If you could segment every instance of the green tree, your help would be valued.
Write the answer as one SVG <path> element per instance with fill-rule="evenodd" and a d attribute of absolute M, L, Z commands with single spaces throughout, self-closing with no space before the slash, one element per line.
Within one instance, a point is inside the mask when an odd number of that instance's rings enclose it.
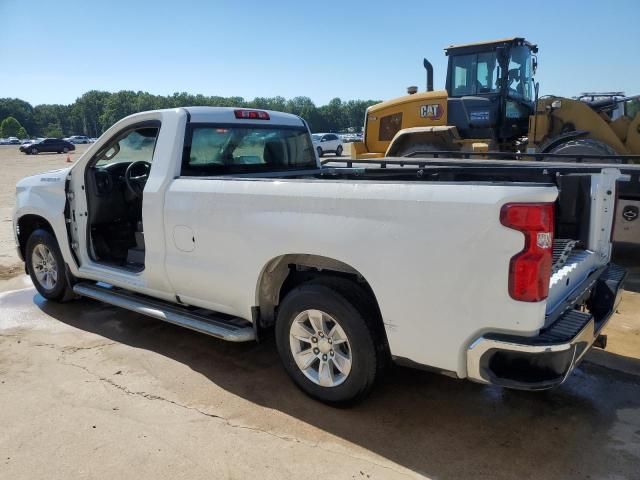
<path fill-rule="evenodd" d="M 44 136 L 47 137 L 55 138 L 59 138 L 63 137 L 63 132 L 62 128 L 59 123 L 49 123 L 45 129 L 44 130 Z"/>
<path fill-rule="evenodd" d="M 93 137 L 97 137 L 110 126 L 101 124 L 101 118 L 104 112 L 106 102 L 112 94 L 108 92 L 93 90 L 84 94 L 76 100 L 72 107 L 72 113 L 76 123 L 71 130 L 77 134 L 81 133 Z"/>
<path fill-rule="evenodd" d="M 0 137 L 9 137 L 18 136 L 19 132 L 23 127 L 18 120 L 11 116 L 9 116 L 3 120 L 0 124 Z"/>
<path fill-rule="evenodd" d="M 31 132 L 34 131 L 33 116 L 33 107 L 28 103 L 20 99 L 4 98 L 0 98 L 0 120 L 10 116 L 14 117 L 26 130 Z"/>
<path fill-rule="evenodd" d="M 16 136 L 21 139 L 24 139 L 28 137 L 28 134 L 25 128 L 24 127 L 20 127 L 19 131 L 18 129 L 18 133 Z"/>
<path fill-rule="evenodd" d="M 344 106 L 340 98 L 334 98 L 327 105 L 320 107 L 319 112 L 323 119 L 329 130 L 334 131 L 341 131 L 345 129 L 349 126 Z"/>
<path fill-rule="evenodd" d="M 142 91 L 121 91 L 113 93 L 93 90 L 85 93 L 69 105 L 45 104 L 33 107 L 20 99 L 0 98 L 0 119 L 13 116 L 26 131 L 35 136 L 43 136 L 69 134 L 81 134 L 97 137 L 114 123 L 128 115 L 145 110 L 191 106 L 231 106 L 267 109 L 292 113 L 300 116 L 306 120 L 313 131 L 343 131 L 347 129 L 358 131 L 362 128 L 367 107 L 377 102 L 369 100 L 355 100 L 343 101 L 336 97 L 326 105 L 317 107 L 310 98 L 301 96 L 288 99 L 280 96 L 272 97 L 257 97 L 252 100 L 246 100 L 242 97 L 231 97 L 195 95 L 184 92 L 178 92 L 167 96 L 155 95 Z"/>

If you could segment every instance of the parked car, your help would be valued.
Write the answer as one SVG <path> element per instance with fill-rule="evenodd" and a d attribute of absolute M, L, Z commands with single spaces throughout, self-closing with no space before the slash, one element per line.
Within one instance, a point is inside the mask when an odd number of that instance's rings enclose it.
<path fill-rule="evenodd" d="M 313 146 L 316 150 L 319 157 L 322 157 L 326 153 L 335 153 L 336 156 L 341 156 L 343 150 L 342 141 L 338 135 L 330 133 L 317 133 L 312 135 Z"/>
<path fill-rule="evenodd" d="M 44 139 L 35 141 L 31 143 L 24 144 L 20 146 L 19 150 L 26 154 L 36 154 L 44 152 L 66 153 L 75 150 L 75 146 L 71 143 L 62 139 L 52 138 L 46 138 Z"/>
<path fill-rule="evenodd" d="M 20 144 L 20 140 L 16 137 L 9 137 L 8 140 L 8 144 L 13 145 L 18 145 Z"/>
<path fill-rule="evenodd" d="M 354 402 L 367 394 L 392 360 L 483 383 L 528 390 L 546 389 L 561 384 L 597 339 L 618 305 L 626 271 L 610 263 L 611 235 L 618 179 L 636 166 L 535 163 L 494 163 L 481 169 L 471 160 L 457 160 L 455 165 L 422 158 L 420 168 L 368 168 L 321 168 L 305 122 L 293 114 L 237 108 L 188 107 L 139 113 L 120 120 L 70 167 L 22 179 L 17 185 L 13 225 L 18 251 L 39 294 L 49 301 L 67 301 L 79 294 L 232 342 L 253 341 L 272 328 L 283 367 L 295 383 L 309 395 L 329 403 Z"/>
<path fill-rule="evenodd" d="M 64 139 L 65 140 L 71 143 L 76 144 L 86 144 L 90 143 L 90 141 L 89 137 L 82 135 L 74 135 Z"/>

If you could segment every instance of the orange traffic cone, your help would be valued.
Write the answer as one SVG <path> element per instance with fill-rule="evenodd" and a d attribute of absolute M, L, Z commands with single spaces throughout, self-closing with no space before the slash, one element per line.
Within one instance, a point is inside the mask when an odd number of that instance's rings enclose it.
<path fill-rule="evenodd" d="M 67 154 L 66 163 L 72 163 L 72 161 L 70 157 L 70 154 Z"/>

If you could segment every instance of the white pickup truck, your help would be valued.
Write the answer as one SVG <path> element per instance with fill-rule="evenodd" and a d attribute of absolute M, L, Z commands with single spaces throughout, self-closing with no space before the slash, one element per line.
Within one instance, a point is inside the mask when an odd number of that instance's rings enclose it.
<path fill-rule="evenodd" d="M 353 402 L 366 395 L 391 361 L 434 369 L 458 378 L 522 389 L 542 389 L 559 385 L 593 344 L 616 307 L 626 271 L 610 263 L 611 234 L 618 168 L 525 164 L 481 168 L 474 164 L 423 164 L 414 168 L 321 168 L 306 123 L 298 116 L 270 111 L 225 108 L 195 107 L 137 113 L 116 123 L 70 167 L 20 180 L 14 219 L 17 248 L 39 293 L 48 300 L 62 302 L 82 295 L 231 341 L 253 341 L 272 328 L 284 367 L 297 385 L 310 395 L 330 404 Z"/>

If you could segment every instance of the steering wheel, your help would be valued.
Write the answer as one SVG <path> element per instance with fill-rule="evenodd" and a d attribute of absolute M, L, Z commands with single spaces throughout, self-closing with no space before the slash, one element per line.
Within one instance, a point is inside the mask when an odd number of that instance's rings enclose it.
<path fill-rule="evenodd" d="M 138 198 L 142 198 L 143 191 L 149 175 L 151 164 L 146 161 L 134 161 L 126 169 L 124 177 L 127 188 L 131 191 L 132 194 Z"/>

